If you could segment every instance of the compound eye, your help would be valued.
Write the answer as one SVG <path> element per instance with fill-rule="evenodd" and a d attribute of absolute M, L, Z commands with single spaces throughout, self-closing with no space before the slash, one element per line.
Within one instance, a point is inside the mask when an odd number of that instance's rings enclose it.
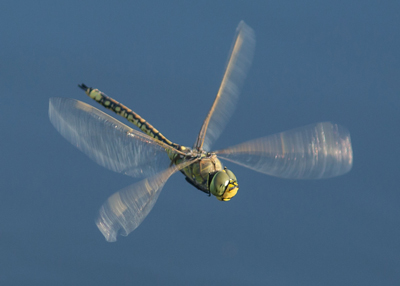
<path fill-rule="evenodd" d="M 229 183 L 230 177 L 229 179 L 229 175 L 222 171 L 218 171 L 213 178 L 210 186 L 210 190 L 213 195 L 218 196 L 222 196 L 224 193 Z"/>
<path fill-rule="evenodd" d="M 236 182 L 237 180 L 236 176 L 233 174 L 233 172 L 228 169 L 225 169 L 226 174 L 228 175 L 230 179 Z"/>

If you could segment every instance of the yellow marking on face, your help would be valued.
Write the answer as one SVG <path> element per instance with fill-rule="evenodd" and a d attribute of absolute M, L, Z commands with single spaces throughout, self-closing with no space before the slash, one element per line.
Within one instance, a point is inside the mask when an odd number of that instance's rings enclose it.
<path fill-rule="evenodd" d="M 231 183 L 227 186 L 226 190 L 222 196 L 216 198 L 219 200 L 222 201 L 228 201 L 236 195 L 238 191 L 238 184 L 236 183 Z"/>

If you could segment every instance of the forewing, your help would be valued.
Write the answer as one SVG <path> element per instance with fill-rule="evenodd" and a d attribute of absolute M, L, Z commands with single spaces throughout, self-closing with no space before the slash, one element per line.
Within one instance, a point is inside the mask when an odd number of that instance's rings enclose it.
<path fill-rule="evenodd" d="M 289 131 L 249 141 L 239 145 L 215 152 L 219 157 L 262 173 L 283 178 L 298 179 L 316 179 L 334 177 L 347 173 L 352 168 L 353 156 L 350 135 L 347 129 L 339 125 L 327 122 L 310 125 Z"/>
<path fill-rule="evenodd" d="M 107 241 L 112 242 L 116 241 L 117 235 L 121 235 L 126 236 L 138 227 L 149 213 L 153 207 L 164 185 L 170 176 L 179 170 L 189 165 L 198 160 L 197 158 L 195 160 L 183 162 L 177 166 L 173 165 L 166 170 L 149 178 L 143 180 L 137 183 L 127 187 L 117 192 L 107 199 L 100 209 L 96 224 L 99 229 L 105 237 Z"/>
<path fill-rule="evenodd" d="M 168 167 L 170 162 L 165 150 L 169 146 L 127 126 L 119 121 L 99 110 L 87 104 L 77 100 L 64 98 L 51 98 L 49 102 L 49 117 L 51 122 L 61 135 L 65 138 L 72 144 L 100 165 L 113 171 L 135 177 L 152 175 Z"/>
<path fill-rule="evenodd" d="M 234 112 L 239 93 L 252 61 L 255 47 L 255 38 L 254 31 L 242 21 L 239 24 L 235 37 L 221 85 L 218 92 L 215 100 L 203 124 L 195 144 L 193 148 L 208 150 L 210 150 L 211 145 L 220 135 L 231 116 Z"/>

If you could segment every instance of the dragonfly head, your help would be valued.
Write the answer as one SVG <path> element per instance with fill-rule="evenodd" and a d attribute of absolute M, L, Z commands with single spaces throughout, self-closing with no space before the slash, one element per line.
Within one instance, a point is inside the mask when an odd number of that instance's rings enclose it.
<path fill-rule="evenodd" d="M 233 172 L 225 168 L 225 169 L 217 172 L 212 176 L 209 188 L 211 193 L 216 196 L 218 200 L 223 201 L 228 201 L 235 196 L 239 188 L 236 177 Z"/>

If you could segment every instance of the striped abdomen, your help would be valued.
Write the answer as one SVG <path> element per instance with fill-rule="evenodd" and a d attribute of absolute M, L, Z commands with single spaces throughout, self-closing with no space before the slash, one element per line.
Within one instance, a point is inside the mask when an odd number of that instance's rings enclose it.
<path fill-rule="evenodd" d="M 146 134 L 160 141 L 165 143 L 174 148 L 180 150 L 180 145 L 174 143 L 169 140 L 150 124 L 133 111 L 122 104 L 109 97 L 102 92 L 97 89 L 90 88 L 83 84 L 78 86 L 84 90 L 88 96 L 96 101 L 102 105 L 106 108 L 111 110 L 117 114 L 125 118 L 129 121 L 135 125 L 142 131 Z"/>

